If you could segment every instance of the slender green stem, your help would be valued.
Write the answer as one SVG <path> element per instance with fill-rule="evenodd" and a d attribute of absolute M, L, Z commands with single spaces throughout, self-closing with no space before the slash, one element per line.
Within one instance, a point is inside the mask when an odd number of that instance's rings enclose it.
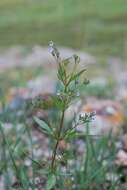
<path fill-rule="evenodd" d="M 85 168 L 84 172 L 84 176 L 86 176 L 88 171 L 87 172 L 88 168 L 89 154 L 90 149 L 89 148 L 89 125 L 87 122 L 86 127 L 86 147 L 85 160 L 85 166 L 84 170 Z"/>
<path fill-rule="evenodd" d="M 52 157 L 51 168 L 52 171 L 54 171 L 55 167 L 55 163 L 57 150 L 59 143 L 61 135 L 61 133 L 63 126 L 64 121 L 65 109 L 64 109 L 62 113 L 61 121 L 60 122 L 60 126 L 58 132 L 57 140 L 55 145 Z"/>
<path fill-rule="evenodd" d="M 59 127 L 58 131 L 57 140 L 53 151 L 51 163 L 51 170 L 54 171 L 55 169 L 55 164 L 56 158 L 57 150 L 59 143 L 59 142 L 61 138 L 61 132 L 63 127 L 64 121 L 65 112 L 66 108 L 66 99 L 65 97 L 64 103 L 64 107 L 62 111 L 62 114 Z M 64 93 L 66 94 L 67 92 L 67 86 L 65 83 Z"/>

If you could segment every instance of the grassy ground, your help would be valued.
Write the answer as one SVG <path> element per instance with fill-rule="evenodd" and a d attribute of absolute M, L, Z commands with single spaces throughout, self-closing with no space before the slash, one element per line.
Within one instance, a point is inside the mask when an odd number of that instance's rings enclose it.
<path fill-rule="evenodd" d="M 38 43 L 46 46 L 50 39 L 54 41 L 58 44 L 72 47 L 76 48 L 80 48 L 96 54 L 103 55 L 110 55 L 108 54 L 125 56 L 127 48 L 127 3 L 125 0 L 83 0 L 41 0 L 0 0 L 0 46 L 7 46 L 21 44 L 30 46 Z"/>

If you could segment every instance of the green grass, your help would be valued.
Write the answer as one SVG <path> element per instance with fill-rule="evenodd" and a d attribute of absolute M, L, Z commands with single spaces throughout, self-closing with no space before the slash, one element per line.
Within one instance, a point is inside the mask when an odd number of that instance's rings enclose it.
<path fill-rule="evenodd" d="M 0 46 L 7 46 L 21 44 L 31 46 L 38 43 L 38 44 L 47 45 L 48 41 L 52 39 L 55 42 L 60 45 L 69 46 L 75 48 L 79 48 L 96 54 L 111 55 L 118 54 L 122 56 L 125 55 L 126 48 L 127 32 L 127 25 L 126 21 L 127 17 L 127 2 L 124 0 L 77 0 L 37 0 L 35 1 L 31 0 L 27 1 L 23 0 L 0 0 Z"/>
<path fill-rule="evenodd" d="M 88 190 L 96 189 L 94 190 L 103 189 L 105 185 L 110 190 L 111 190 L 113 186 L 115 190 L 117 186 L 115 179 L 111 179 L 108 186 L 106 180 L 107 172 L 116 175 L 120 175 L 115 173 L 119 172 L 118 171 L 118 167 L 114 168 L 111 164 L 116 154 L 116 150 L 114 146 L 114 139 L 109 136 L 101 137 L 96 140 L 96 141 L 88 135 L 87 139 L 85 134 L 82 134 L 81 140 L 83 144 L 87 141 L 87 159 L 85 153 L 80 160 L 80 166 L 76 165 L 76 160 L 79 156 L 75 148 L 75 140 L 73 145 L 66 153 L 73 164 L 74 162 L 73 169 L 70 165 L 68 175 L 61 175 L 57 184 L 55 185 L 58 187 L 53 189 L 56 190 L 56 189 L 63 190 L 66 188 L 68 190 L 72 189 L 73 185 L 76 185 L 76 190 L 85 190 L 90 189 Z M 45 181 L 45 175 L 43 166 L 41 166 L 42 160 L 39 160 L 35 154 L 33 158 L 31 158 L 30 150 L 33 152 L 36 148 L 36 144 L 33 140 L 31 135 L 33 131 L 27 126 L 23 125 L 22 128 L 17 128 L 17 123 L 14 124 L 12 128 L 7 132 L 0 122 L 0 146 L 1 150 L 0 161 L 0 168 L 2 172 L 4 180 L 4 189 L 13 190 L 17 188 L 12 188 L 14 185 L 12 178 L 12 173 L 17 180 L 15 181 L 21 185 L 21 190 L 29 189 L 28 188 L 31 182 L 32 189 L 35 190 L 35 175 L 39 177 L 41 174 L 41 178 Z M 28 160 L 32 162 L 30 166 L 26 166 L 25 160 Z M 34 172 L 30 178 L 29 175 L 31 169 Z M 72 175 L 74 180 L 72 182 Z M 17 165 L 19 161 L 20 165 Z M 120 180 L 119 177 L 117 183 Z M 43 183 L 43 188 L 45 185 Z M 48 161 L 45 162 L 48 164 Z"/>

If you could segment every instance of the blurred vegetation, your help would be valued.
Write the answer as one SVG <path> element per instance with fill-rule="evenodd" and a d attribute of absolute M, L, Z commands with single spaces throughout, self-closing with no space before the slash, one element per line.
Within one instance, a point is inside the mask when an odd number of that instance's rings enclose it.
<path fill-rule="evenodd" d="M 28 0 L 0 0 L 0 43 L 2 47 L 7 46 L 20 44 L 30 46 L 37 44 L 47 45 L 47 43 L 51 38 L 58 44 L 75 48 L 79 48 L 85 50 L 94 54 L 105 55 L 119 55 L 124 57 L 126 53 L 127 45 L 127 1 L 125 0 L 70 0 Z"/>
<path fill-rule="evenodd" d="M 38 68 L 19 68 L 21 69 L 17 68 L 9 69 L 6 71 L 1 72 L 0 75 L 0 90 L 2 90 L 4 94 L 6 94 L 7 96 L 8 90 L 12 87 L 26 87 L 26 83 L 28 80 L 32 80 L 35 76 L 35 78 L 38 76 L 42 75 L 43 71 L 41 67 L 36 67 Z M 5 81 L 5 77 L 6 75 L 6 79 Z"/>

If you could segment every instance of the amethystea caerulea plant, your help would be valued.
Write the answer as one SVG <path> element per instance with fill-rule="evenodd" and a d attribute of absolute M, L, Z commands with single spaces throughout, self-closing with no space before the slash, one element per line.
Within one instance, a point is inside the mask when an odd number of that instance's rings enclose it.
<path fill-rule="evenodd" d="M 55 97 L 52 99 L 54 107 L 59 111 L 60 117 L 59 125 L 54 128 L 53 129 L 52 124 L 46 122 L 36 117 L 34 117 L 34 119 L 39 126 L 40 126 L 44 133 L 46 133 L 52 140 L 54 144 L 52 151 L 51 162 L 49 168 L 44 171 L 48 176 L 48 180 L 47 182 L 46 189 L 51 189 L 55 186 L 57 177 L 55 176 L 61 175 L 61 167 L 63 166 L 60 166 L 57 158 L 58 155 L 57 155 L 59 144 L 61 140 L 65 140 L 66 141 L 68 139 L 76 136 L 78 132 L 77 133 L 76 127 L 80 124 L 84 124 L 90 122 L 94 115 L 94 113 L 80 115 L 78 119 L 74 117 L 74 121 L 72 121 L 72 125 L 67 126 L 66 129 L 64 124 L 65 120 L 65 113 L 73 101 L 74 100 L 80 96 L 80 92 L 79 90 L 81 86 L 82 85 L 86 85 L 90 82 L 85 78 L 81 83 L 81 75 L 83 75 L 86 70 L 85 68 L 81 70 L 78 69 L 80 63 L 80 59 L 77 55 L 73 55 L 73 56 L 68 58 L 62 59 L 58 50 L 52 41 L 49 44 L 49 50 L 52 55 L 56 61 L 57 67 L 57 76 L 59 83 L 59 88 L 57 92 Z"/>

